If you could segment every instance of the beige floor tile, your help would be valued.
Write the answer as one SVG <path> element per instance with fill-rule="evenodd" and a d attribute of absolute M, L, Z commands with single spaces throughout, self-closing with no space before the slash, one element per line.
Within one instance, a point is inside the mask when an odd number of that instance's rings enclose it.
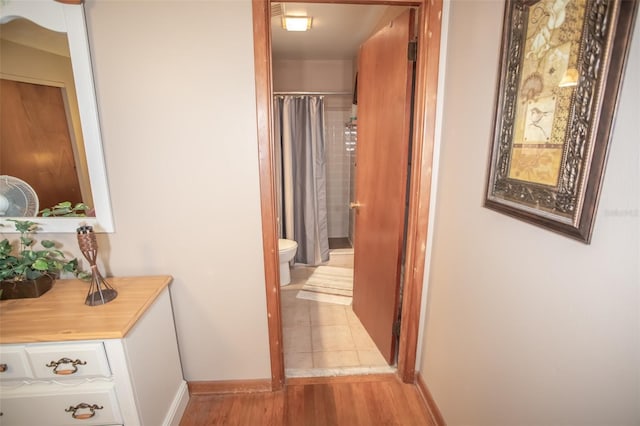
<path fill-rule="evenodd" d="M 315 268 L 296 264 L 291 270 L 292 283 L 281 288 L 281 295 L 285 365 L 286 370 L 309 370 L 331 368 L 385 367 L 387 364 L 350 306 L 322 303 L 296 298 L 297 294 Z M 342 267 L 353 267 L 353 255 L 333 253 L 327 265 Z"/>
<path fill-rule="evenodd" d="M 348 325 L 346 310 L 344 305 L 315 302 L 310 302 L 309 308 L 310 320 L 312 325 Z"/>
<path fill-rule="evenodd" d="M 332 351 L 355 350 L 356 346 L 352 337 L 350 328 L 345 325 L 330 325 L 326 326 L 312 326 L 311 328 L 312 346 L 313 352 L 322 351 Z"/>
<path fill-rule="evenodd" d="M 293 353 L 310 352 L 312 351 L 311 340 L 311 330 L 309 326 L 297 326 L 291 327 L 283 328 L 283 333 L 284 353 Z"/>
<path fill-rule="evenodd" d="M 313 357 L 311 352 L 290 353 L 284 352 L 284 358 L 285 368 L 290 369 L 309 369 L 313 368 Z"/>
<path fill-rule="evenodd" d="M 324 352 L 313 352 L 313 368 L 333 368 L 352 367 L 359 366 L 359 358 L 356 351 L 328 351 Z"/>
<path fill-rule="evenodd" d="M 309 327 L 310 325 L 309 305 L 303 301 L 298 302 L 300 303 L 291 302 L 287 304 L 282 304 L 282 322 L 283 328 L 295 327 L 300 326 L 305 326 Z"/>
<path fill-rule="evenodd" d="M 281 288 L 280 296 L 281 300 L 281 306 L 284 308 L 290 307 L 295 304 L 297 300 L 296 296 L 298 291 L 296 290 L 292 291 L 288 289 Z"/>
<path fill-rule="evenodd" d="M 295 288 L 294 286 L 298 285 L 301 286 L 308 279 L 315 269 L 316 268 L 301 266 L 296 266 L 291 268 L 290 272 L 291 278 L 291 284 L 285 287 L 290 288 L 288 287 Z"/>
<path fill-rule="evenodd" d="M 358 350 L 357 352 L 359 360 L 361 366 L 368 366 L 373 367 L 384 366 L 388 366 L 387 362 L 381 354 L 377 349 L 373 349 L 369 350 Z"/>
<path fill-rule="evenodd" d="M 356 325 L 360 327 L 362 327 L 362 323 L 353 311 L 352 306 L 347 306 L 345 310 L 347 321 L 350 325 Z"/>
<path fill-rule="evenodd" d="M 362 326 L 355 326 L 351 325 L 350 329 L 355 346 L 358 350 L 373 349 L 377 348 L 375 344 L 369 335 Z"/>
<path fill-rule="evenodd" d="M 309 308 L 303 304 L 302 304 L 291 307 L 282 309 L 282 328 L 305 326 L 309 327 L 311 324 L 311 320 L 309 316 Z"/>

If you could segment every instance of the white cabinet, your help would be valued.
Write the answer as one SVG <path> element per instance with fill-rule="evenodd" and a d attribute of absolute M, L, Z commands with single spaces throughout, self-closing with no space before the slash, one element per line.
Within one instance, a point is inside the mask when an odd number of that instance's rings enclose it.
<path fill-rule="evenodd" d="M 0 346 L 0 384 L 1 384 L 8 380 L 28 378 L 33 377 L 27 358 L 26 353 L 22 346 Z"/>
<path fill-rule="evenodd" d="M 123 424 L 116 397 L 114 379 L 110 371 L 104 344 L 100 342 L 89 342 L 85 343 L 63 343 L 15 345 L 0 345 L 0 363 L 4 370 L 0 375 L 0 425 L 5 426 L 19 426 L 36 425 L 61 426 L 81 422 L 88 425 L 102 425 Z"/>
<path fill-rule="evenodd" d="M 12 425 L 29 426 L 45 425 L 50 426 L 62 426 L 75 424 L 90 425 L 122 425 L 123 421 L 118 408 L 116 394 L 113 382 L 95 382 L 75 385 L 48 383 L 36 383 L 17 387 L 9 391 L 3 390 L 0 400 L 2 414 L 0 424 L 8 426 Z"/>
<path fill-rule="evenodd" d="M 168 286 L 163 286 L 147 304 L 142 303 L 142 309 L 120 338 L 108 338 L 85 340 L 7 343 L 0 346 L 0 426 L 25 426 L 108 425 L 145 426 L 178 425 L 188 401 L 187 387 L 182 375 Z M 90 308 L 92 314 L 103 315 L 118 307 L 106 305 Z M 120 287 L 119 297 L 126 297 L 125 287 Z M 78 316 L 77 321 L 82 322 L 83 318 Z"/>
<path fill-rule="evenodd" d="M 103 342 L 91 342 L 87 343 L 43 344 L 35 344 L 24 346 L 33 374 L 33 378 L 44 379 L 60 379 L 64 376 L 69 378 L 110 377 L 110 372 L 104 347 Z"/>

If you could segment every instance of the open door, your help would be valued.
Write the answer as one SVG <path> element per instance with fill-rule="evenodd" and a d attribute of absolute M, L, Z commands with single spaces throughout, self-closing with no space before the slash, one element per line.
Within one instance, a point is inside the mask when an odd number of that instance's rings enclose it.
<path fill-rule="evenodd" d="M 358 66 L 358 140 L 356 158 L 356 202 L 351 206 L 356 209 L 355 224 L 353 310 L 389 364 L 393 364 L 396 347 L 394 324 L 398 319 L 400 300 L 400 286 L 406 206 L 406 197 L 411 130 L 413 62 L 409 57 L 409 46 L 414 37 L 414 10 L 408 10 L 388 24 L 363 44 L 360 50 Z"/>
<path fill-rule="evenodd" d="M 0 90 L 2 94 L 0 108 L 0 148 L 0 174 L 14 176 L 26 181 L 38 194 L 40 209 L 51 207 L 61 202 L 68 201 L 74 204 L 83 202 L 65 105 L 61 88 L 58 87 L 0 79 Z"/>

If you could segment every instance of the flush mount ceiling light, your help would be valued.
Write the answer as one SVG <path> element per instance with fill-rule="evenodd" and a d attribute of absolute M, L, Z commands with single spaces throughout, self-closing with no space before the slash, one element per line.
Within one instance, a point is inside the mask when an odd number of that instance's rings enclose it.
<path fill-rule="evenodd" d="M 285 30 L 290 31 L 306 31 L 311 29 L 312 21 L 313 17 L 301 16 L 282 16 L 282 26 Z"/>

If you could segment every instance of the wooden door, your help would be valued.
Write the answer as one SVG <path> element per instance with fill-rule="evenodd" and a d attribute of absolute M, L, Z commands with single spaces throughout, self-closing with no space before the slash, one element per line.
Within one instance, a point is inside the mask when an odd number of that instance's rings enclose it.
<path fill-rule="evenodd" d="M 359 53 L 357 98 L 358 104 L 358 139 L 356 151 L 356 214 L 355 225 L 353 309 L 387 361 L 393 364 L 396 345 L 393 329 L 398 316 L 400 299 L 399 294 L 403 246 L 410 138 L 413 65 L 408 56 L 409 43 L 413 38 L 413 10 L 408 10 L 383 28 L 363 44 Z"/>
<path fill-rule="evenodd" d="M 75 203 L 82 202 L 82 198 L 63 96 L 59 87 L 19 82 L 1 79 L 0 130 L 0 175 L 8 175 L 17 177 L 25 181 L 33 187 L 39 197 L 40 209 L 47 208 L 64 201 Z"/>

